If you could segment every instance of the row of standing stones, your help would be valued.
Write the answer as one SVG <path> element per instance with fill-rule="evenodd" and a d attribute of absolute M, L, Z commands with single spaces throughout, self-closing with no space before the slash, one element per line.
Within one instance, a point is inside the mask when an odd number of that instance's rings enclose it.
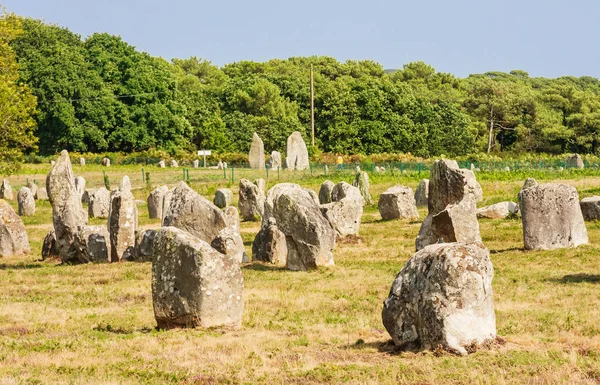
<path fill-rule="evenodd" d="M 252 244 L 252 259 L 284 266 L 292 270 L 306 270 L 334 265 L 333 252 L 338 238 L 358 234 L 364 205 L 371 202 L 368 173 L 358 171 L 352 184 L 324 181 L 318 193 L 291 183 L 277 184 L 265 193 L 265 180 L 240 180 L 238 210 L 232 206 L 233 194 L 230 189 L 218 189 L 212 203 L 181 182 L 173 188 L 160 186 L 148 195 L 149 217 L 161 219 L 161 229 L 138 231 L 136 205 L 128 178 L 124 177 L 117 190 L 85 189 L 85 180 L 74 178 L 68 153 L 63 151 L 47 177 L 46 188 L 53 211 L 53 228 L 44 241 L 43 256 L 57 255 L 66 263 L 113 262 L 123 260 L 152 261 L 152 289 L 155 318 L 160 328 L 183 327 L 240 327 L 243 309 L 243 280 L 240 263 L 249 262 L 240 233 L 239 218 L 250 221 L 261 220 L 261 227 Z M 416 240 L 416 252 L 396 277 L 382 311 L 383 324 L 397 346 L 407 349 L 428 349 L 440 346 L 455 353 L 466 354 L 469 347 L 495 340 L 496 332 L 492 285 L 493 269 L 489 252 L 481 242 L 478 217 L 485 217 L 475 204 L 482 199 L 482 190 L 471 170 L 460 169 L 455 161 L 441 160 L 434 163 L 429 181 L 423 180 L 413 195 L 411 188 L 396 185 L 380 195 L 378 206 L 383 219 L 418 218 L 417 205 L 428 204 L 428 212 Z M 519 195 L 519 206 L 504 205 L 496 210 L 499 216 L 519 213 L 522 219 L 525 249 L 544 249 L 575 246 L 588 242 L 582 207 L 591 204 L 598 213 L 600 204 L 580 203 L 575 188 L 558 184 L 539 185 L 529 178 Z M 0 236 L 0 252 L 4 256 L 31 252 L 24 225 L 8 203 L 2 199 L 0 206 L 3 230 Z M 107 226 L 87 226 L 88 216 L 108 217 Z M 1 187 L 3 193 L 8 192 L 6 180 Z M 88 210 L 83 210 L 82 201 L 88 203 Z"/>
<path fill-rule="evenodd" d="M 293 170 L 304 170 L 310 168 L 308 149 L 299 131 L 295 131 L 287 138 L 287 149 L 285 163 L 285 168 Z M 250 168 L 257 169 L 266 169 L 264 144 L 262 140 L 256 132 L 253 135 L 248 157 Z M 268 165 L 270 169 L 278 169 L 283 167 L 281 152 L 272 150 Z"/>

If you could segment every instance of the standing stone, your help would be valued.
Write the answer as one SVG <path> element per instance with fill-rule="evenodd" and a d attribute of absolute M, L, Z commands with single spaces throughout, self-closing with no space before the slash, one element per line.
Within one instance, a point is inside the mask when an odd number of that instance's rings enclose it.
<path fill-rule="evenodd" d="M 519 205 L 523 225 L 524 245 L 526 250 L 545 250 L 572 247 L 588 243 L 588 235 L 579 201 L 577 190 L 573 187 L 562 184 L 551 183 L 539 185 L 522 190 L 519 194 Z"/>
<path fill-rule="evenodd" d="M 159 161 L 158 166 L 160 168 L 166 168 L 166 164 L 165 164 L 164 160 L 160 160 L 162 161 Z"/>
<path fill-rule="evenodd" d="M 264 185 L 264 180 L 262 184 L 259 180 L 255 181 L 257 184 L 251 182 L 245 179 L 241 179 L 239 185 L 239 196 L 238 205 L 243 221 L 257 221 L 263 216 L 265 197 L 264 190 L 259 184 Z"/>
<path fill-rule="evenodd" d="M 230 189 L 226 188 L 221 188 L 216 191 L 215 196 L 213 201 L 216 206 L 222 209 L 230 205 L 233 200 L 233 193 Z"/>
<path fill-rule="evenodd" d="M 88 189 L 88 213 L 89 217 L 94 218 L 108 218 L 111 202 L 111 192 L 104 187 L 99 188 L 91 190 L 91 194 Z"/>
<path fill-rule="evenodd" d="M 50 257 L 58 256 L 57 246 L 56 241 L 56 237 L 53 229 L 48 232 L 48 233 L 44 239 L 42 247 L 42 260 L 45 260 Z"/>
<path fill-rule="evenodd" d="M 82 157 L 80 157 L 79 160 L 80 166 L 82 166 L 82 167 L 86 165 L 86 160 Z"/>
<path fill-rule="evenodd" d="M 223 169 L 227 169 L 228 167 L 228 166 L 227 162 L 222 162 Z"/>
<path fill-rule="evenodd" d="M 222 169 L 220 170 L 224 169 L 224 163 L 221 161 L 220 160 L 217 164 L 217 169 Z"/>
<path fill-rule="evenodd" d="M 252 256 L 254 261 L 261 261 L 281 266 L 285 266 L 287 262 L 287 255 L 288 253 L 286 237 L 284 233 L 278 229 L 276 222 L 274 218 L 270 218 L 267 222 L 263 224 L 259 233 L 253 242 L 252 249 Z"/>
<path fill-rule="evenodd" d="M 157 230 L 137 230 L 136 233 L 135 251 L 130 257 L 130 261 L 145 262 L 152 262 L 152 257 L 153 250 L 155 235 L 156 237 Z"/>
<path fill-rule="evenodd" d="M 197 159 L 193 161 L 193 168 L 199 168 L 199 159 L 198 161 Z"/>
<path fill-rule="evenodd" d="M 533 178 L 527 178 L 523 185 L 522 190 L 537 186 L 538 185 L 537 181 Z"/>
<path fill-rule="evenodd" d="M 371 204 L 372 201 L 370 193 L 370 188 L 369 177 L 367 173 L 363 171 L 357 173 L 354 181 L 352 186 L 358 187 L 362 196 L 364 199 L 366 204 Z"/>
<path fill-rule="evenodd" d="M 344 181 L 339 184 L 345 184 L 346 193 L 344 197 L 337 199 L 340 195 L 336 193 L 336 199 L 330 203 L 321 205 L 321 212 L 330 223 L 335 231 L 338 238 L 342 238 L 351 235 L 358 235 L 363 211 L 364 200 L 357 187 L 348 185 Z M 352 188 L 355 191 L 351 193 Z"/>
<path fill-rule="evenodd" d="M 22 220 L 15 212 L 11 205 L 3 199 L 0 199 L 0 257 L 8 257 L 29 254 L 31 250 L 26 230 Z"/>
<path fill-rule="evenodd" d="M 313 190 L 309 188 L 305 188 L 305 192 L 306 190 L 317 205 L 319 205 L 320 204 L 318 194 Z"/>
<path fill-rule="evenodd" d="M 183 182 L 179 182 L 173 190 L 169 205 L 163 221 L 163 226 L 172 226 L 184 230 L 192 235 L 209 244 L 216 238 L 220 231 L 228 226 L 224 213 L 212 203 L 197 193 Z"/>
<path fill-rule="evenodd" d="M 138 212 L 134 197 L 131 191 L 131 184 L 128 176 L 124 176 L 117 190 L 112 192 L 108 220 L 108 227 L 110 235 L 110 242 L 111 246 L 110 251 L 110 262 L 118 262 L 123 259 L 127 259 L 134 253 L 135 243 L 135 234 L 138 224 Z"/>
<path fill-rule="evenodd" d="M 384 302 L 382 314 L 383 324 L 397 346 L 407 350 L 435 349 L 439 346 L 449 351 L 463 355 L 467 354 L 469 348 L 475 348 L 496 339 L 496 322 L 495 318 L 492 283 L 494 273 L 489 251 L 480 243 L 446 243 L 429 245 L 412 256 L 394 280 L 389 296 Z"/>
<path fill-rule="evenodd" d="M 459 168 L 455 160 L 436 160 L 432 168 L 429 189 L 429 195 L 428 215 L 423 222 L 416 240 L 416 249 L 420 250 L 428 245 L 436 243 L 469 242 L 481 242 L 481 238 L 476 213 L 476 200 L 481 190 L 479 185 L 476 181 L 472 171 Z"/>
<path fill-rule="evenodd" d="M 572 154 L 567 157 L 565 161 L 565 165 L 567 169 L 570 168 L 583 169 L 584 167 L 584 163 L 582 158 L 581 155 L 577 154 Z"/>
<path fill-rule="evenodd" d="M 18 204 L 18 212 L 20 216 L 31 216 L 35 215 L 35 201 L 33 197 L 33 194 L 30 189 L 26 187 L 22 187 L 19 191 L 17 196 Z"/>
<path fill-rule="evenodd" d="M 37 200 L 49 200 L 47 191 L 45 187 L 42 187 L 37 189 L 36 194 L 34 198 Z"/>
<path fill-rule="evenodd" d="M 72 255 L 69 259 L 73 262 L 84 263 L 105 263 L 109 262 L 110 252 L 111 246 L 109 233 L 105 226 L 80 226 L 75 235 L 72 251 Z"/>
<path fill-rule="evenodd" d="M 249 259 L 245 252 L 243 240 L 239 232 L 230 227 L 226 227 L 220 231 L 216 238 L 211 242 L 211 246 L 216 250 L 231 257 L 239 263 L 245 263 L 249 262 Z"/>
<path fill-rule="evenodd" d="M 269 161 L 269 168 L 272 169 L 280 169 L 282 166 L 282 160 L 281 153 L 277 151 L 272 151 Z"/>
<path fill-rule="evenodd" d="M 249 158 L 249 162 L 250 168 L 255 169 L 265 169 L 265 161 L 264 146 L 263 142 L 257 134 L 256 131 L 253 135 L 248 158 Z"/>
<path fill-rule="evenodd" d="M 106 167 L 110 167 L 111 162 L 109 158 L 103 158 L 102 163 L 102 165 Z"/>
<path fill-rule="evenodd" d="M 228 327 L 237 328 L 241 327 L 243 308 L 243 278 L 239 262 L 230 255 L 220 253 L 207 243 L 184 231 L 173 227 L 163 227 L 155 234 L 152 263 L 152 293 L 155 318 L 160 329 L 167 329 L 177 327 Z"/>
<path fill-rule="evenodd" d="M 427 206 L 428 204 L 429 192 L 429 179 L 422 179 L 419 184 L 415 192 L 415 197 L 416 205 L 419 206 Z"/>
<path fill-rule="evenodd" d="M 163 201 L 165 196 L 169 190 L 167 186 L 160 186 L 153 190 L 149 195 L 147 199 L 147 203 L 149 216 L 150 219 L 162 219 L 163 215 Z"/>
<path fill-rule="evenodd" d="M 335 231 L 327 219 L 322 215 L 320 208 L 307 191 L 298 185 L 289 183 L 284 183 L 277 185 L 270 189 L 266 197 L 264 214 L 260 231 L 254 241 L 253 250 L 257 251 L 255 259 L 260 260 L 269 260 L 267 256 L 261 255 L 260 251 L 269 249 L 268 242 L 269 238 L 268 234 L 269 228 L 274 225 L 285 235 L 287 248 L 286 267 L 291 270 L 304 270 L 314 269 L 320 266 L 330 266 L 334 264 L 332 251 L 335 247 L 336 239 Z"/>
<path fill-rule="evenodd" d="M 307 147 L 299 131 L 295 131 L 288 137 L 287 142 L 286 168 L 293 170 L 303 170 L 309 168 L 309 159 Z"/>
<path fill-rule="evenodd" d="M 31 189 L 31 193 L 34 199 L 38 199 L 35 197 L 37 196 L 38 188 L 38 187 L 34 182 L 30 181 L 30 183 L 29 181 L 25 187 L 29 188 L 30 191 Z"/>
<path fill-rule="evenodd" d="M 178 168 L 179 166 L 177 161 L 175 160 L 171 160 L 170 165 L 170 167 L 174 168 Z"/>
<path fill-rule="evenodd" d="M 80 176 L 77 176 L 74 181 L 75 188 L 78 194 L 79 194 L 81 198 L 85 192 L 85 188 L 86 182 L 84 178 Z"/>
<path fill-rule="evenodd" d="M 516 215 L 518 212 L 518 205 L 513 202 L 502 202 L 495 204 L 477 209 L 477 218 L 498 219 L 503 219 L 508 217 L 512 215 Z"/>
<path fill-rule="evenodd" d="M 378 203 L 378 208 L 383 220 L 399 219 L 415 219 L 419 217 L 412 189 L 404 186 L 395 186 L 390 188 L 380 195 Z"/>
<path fill-rule="evenodd" d="M 1 185 L 0 186 L 0 199 L 11 200 L 13 199 L 13 191 L 8 179 L 3 179 L 3 181 Z"/>
<path fill-rule="evenodd" d="M 319 196 L 318 194 L 320 204 L 324 204 L 331 203 L 332 201 L 332 192 L 335 186 L 335 184 L 331 181 L 327 180 L 322 183 L 322 184 L 319 191 Z"/>
<path fill-rule="evenodd" d="M 358 200 L 363 199 L 359 189 L 351 185 L 346 182 L 341 182 L 336 184 L 333 189 L 331 194 L 331 198 L 332 202 L 336 202 L 348 197 L 354 200 Z"/>
<path fill-rule="evenodd" d="M 87 211 L 83 209 L 81 201 L 81 195 L 75 190 L 75 180 L 69 155 L 67 151 L 63 150 L 58 159 L 46 178 L 46 186 L 53 213 L 53 222 L 56 240 L 56 251 L 63 261 L 67 261 L 70 255 L 70 251 L 74 238 L 79 226 L 87 225 L 88 221 Z"/>
<path fill-rule="evenodd" d="M 584 219 L 587 221 L 600 220 L 600 196 L 595 196 L 591 197 L 585 198 L 581 200 L 580 205 Z"/>
<path fill-rule="evenodd" d="M 165 226 L 164 225 L 164 219 L 167 215 L 168 212 L 170 208 L 170 204 L 173 193 L 173 189 L 167 191 L 164 195 L 162 205 L 162 210 L 161 225 Z"/>
<path fill-rule="evenodd" d="M 232 228 L 238 232 L 240 232 L 240 222 L 239 213 L 237 208 L 233 206 L 228 206 L 224 209 L 225 219 L 228 227 Z"/>

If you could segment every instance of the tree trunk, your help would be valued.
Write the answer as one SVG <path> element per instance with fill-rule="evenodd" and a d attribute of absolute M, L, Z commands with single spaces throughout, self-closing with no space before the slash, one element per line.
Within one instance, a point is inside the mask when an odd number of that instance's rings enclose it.
<path fill-rule="evenodd" d="M 490 107 L 490 116 L 489 121 L 490 119 L 489 131 L 488 144 L 487 153 L 489 154 L 491 151 L 493 136 L 494 119 L 493 118 L 493 107 Z"/>

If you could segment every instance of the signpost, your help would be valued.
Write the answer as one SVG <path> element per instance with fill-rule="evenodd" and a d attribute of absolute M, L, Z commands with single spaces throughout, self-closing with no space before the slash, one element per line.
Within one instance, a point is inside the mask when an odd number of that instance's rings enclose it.
<path fill-rule="evenodd" d="M 206 156 L 210 156 L 211 154 L 211 150 L 199 150 L 198 152 L 198 156 L 203 156 L 204 158 L 204 168 L 206 168 Z"/>

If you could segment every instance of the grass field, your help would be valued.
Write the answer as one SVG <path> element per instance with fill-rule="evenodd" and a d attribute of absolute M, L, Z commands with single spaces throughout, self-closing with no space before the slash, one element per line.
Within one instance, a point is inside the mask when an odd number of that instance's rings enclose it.
<path fill-rule="evenodd" d="M 336 383 L 359 384 L 451 384 L 474 383 L 499 384 L 595 384 L 600 383 L 600 224 L 587 223 L 591 244 L 574 249 L 543 252 L 524 252 L 520 220 L 480 220 L 482 239 L 490 251 L 495 270 L 494 286 L 498 332 L 505 342 L 462 358 L 442 352 L 407 353 L 394 351 L 381 322 L 381 308 L 395 276 L 413 252 L 420 221 L 381 221 L 375 205 L 379 194 L 396 183 L 415 188 L 422 175 L 372 176 L 371 187 L 375 203 L 365 209 L 359 240 L 340 241 L 335 252 L 336 267 L 310 272 L 292 272 L 264 264 L 244 265 L 245 307 L 242 330 L 231 332 L 219 330 L 155 330 L 151 294 L 151 263 L 128 263 L 64 266 L 55 261 L 40 261 L 41 241 L 51 226 L 51 208 L 48 202 L 38 202 L 36 216 L 24 218 L 32 246 L 32 255 L 0 260 L 0 384 L 325 384 Z M 515 200 L 527 172 L 478 174 L 485 196 L 481 206 L 509 199 Z M 216 188 L 230 186 L 236 194 L 239 177 L 257 178 L 264 173 L 236 170 L 234 185 L 218 170 L 204 171 L 190 170 L 191 186 L 211 200 Z M 600 173 L 589 171 L 532 173 L 538 179 L 559 180 L 576 187 L 582 197 L 600 193 Z M 139 166 L 118 166 L 106 170 L 113 188 L 124 174 L 131 176 L 135 197 L 144 200 L 148 192 Z M 15 191 L 29 179 L 42 184 L 50 165 L 29 165 L 23 174 L 9 178 Z M 321 170 L 312 174 L 281 172 L 279 181 L 294 181 L 317 190 L 324 177 Z M 152 185 L 173 184 L 182 179 L 182 171 L 149 167 Z M 75 167 L 75 174 L 85 176 L 89 188 L 103 185 L 102 169 L 97 166 Z M 259 223 L 242 223 L 242 234 L 248 254 Z M 146 205 L 139 205 L 141 226 L 148 228 L 160 226 L 157 220 L 149 220 Z M 351 175 L 333 174 L 329 179 L 350 181 Z M 269 186 L 278 182 L 271 172 Z M 420 209 L 421 219 L 426 215 L 426 209 Z"/>

